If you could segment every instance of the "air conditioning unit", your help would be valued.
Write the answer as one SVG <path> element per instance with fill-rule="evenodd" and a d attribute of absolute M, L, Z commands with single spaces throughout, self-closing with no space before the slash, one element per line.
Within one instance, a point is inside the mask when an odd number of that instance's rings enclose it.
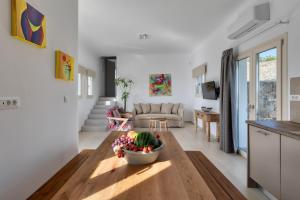
<path fill-rule="evenodd" d="M 270 5 L 269 3 L 270 2 L 258 5 L 251 9 L 246 10 L 239 18 L 239 19 L 234 25 L 232 29 L 232 33 L 228 36 L 228 38 L 233 40 L 241 38 L 257 28 L 263 24 L 270 20 Z"/>

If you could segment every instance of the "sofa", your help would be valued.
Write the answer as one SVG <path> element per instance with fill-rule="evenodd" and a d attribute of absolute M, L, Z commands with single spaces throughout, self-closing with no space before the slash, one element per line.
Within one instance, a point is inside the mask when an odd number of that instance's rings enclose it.
<path fill-rule="evenodd" d="M 180 128 L 184 127 L 184 122 L 183 118 L 184 114 L 184 108 L 183 104 L 179 103 L 178 104 L 168 103 L 155 104 L 151 103 L 152 104 L 146 103 L 137 103 L 139 104 L 134 104 L 133 115 L 133 119 L 134 127 L 144 128 L 149 127 L 149 121 L 154 119 L 166 119 L 168 122 L 168 127 L 176 127 Z"/>

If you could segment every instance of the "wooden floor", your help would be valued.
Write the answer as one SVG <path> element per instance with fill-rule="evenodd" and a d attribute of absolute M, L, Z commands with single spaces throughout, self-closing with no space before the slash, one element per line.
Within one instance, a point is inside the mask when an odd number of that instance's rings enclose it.
<path fill-rule="evenodd" d="M 199 151 L 188 151 L 186 153 L 198 171 L 204 179 L 216 198 L 222 200 L 247 200 L 233 185 L 204 155 Z M 84 150 L 73 159 L 48 181 L 44 185 L 28 198 L 30 200 L 50 200 L 67 181 L 80 167 L 86 160 L 95 150 Z"/>

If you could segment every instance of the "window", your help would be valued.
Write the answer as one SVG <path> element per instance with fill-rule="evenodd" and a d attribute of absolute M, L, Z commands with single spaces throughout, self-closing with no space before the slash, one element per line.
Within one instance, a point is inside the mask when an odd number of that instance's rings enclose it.
<path fill-rule="evenodd" d="M 94 82 L 96 75 L 97 74 L 93 71 L 84 67 L 80 66 L 79 65 L 78 76 L 78 96 L 81 98 L 93 98 L 94 96 Z"/>
<path fill-rule="evenodd" d="M 195 78 L 195 95 L 198 97 L 202 97 L 202 83 L 204 83 L 204 74 L 201 75 Z"/>
<path fill-rule="evenodd" d="M 87 86 L 88 96 L 89 97 L 93 96 L 93 77 L 92 76 L 88 76 L 87 82 Z"/>
<path fill-rule="evenodd" d="M 82 95 L 82 77 L 81 73 L 78 73 L 78 96 L 81 97 Z"/>

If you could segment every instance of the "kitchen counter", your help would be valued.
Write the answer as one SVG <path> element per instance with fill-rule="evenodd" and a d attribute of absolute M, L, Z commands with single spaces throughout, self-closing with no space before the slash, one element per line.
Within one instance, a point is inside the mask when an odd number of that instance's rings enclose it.
<path fill-rule="evenodd" d="M 293 138 L 299 140 L 300 140 L 300 123 L 297 123 L 289 121 L 282 121 L 266 120 L 263 120 L 259 121 L 246 121 L 248 125 L 250 125 L 276 133 L 282 135 Z"/>

